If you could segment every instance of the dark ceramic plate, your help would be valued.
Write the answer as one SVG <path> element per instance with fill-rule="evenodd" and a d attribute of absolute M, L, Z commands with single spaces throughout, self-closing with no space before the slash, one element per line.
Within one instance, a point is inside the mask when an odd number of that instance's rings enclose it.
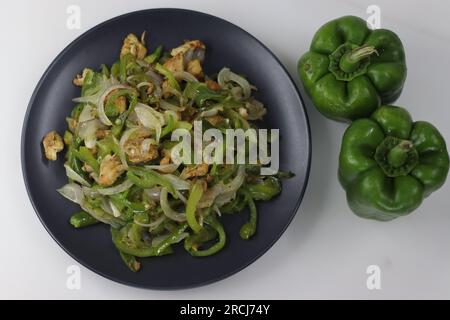
<path fill-rule="evenodd" d="M 177 9 L 153 9 L 126 14 L 100 24 L 82 35 L 61 52 L 49 67 L 38 84 L 30 101 L 24 122 L 22 136 L 22 163 L 24 178 L 31 201 L 45 228 L 64 250 L 80 263 L 101 275 L 117 282 L 140 287 L 160 289 L 173 289 L 199 286 L 225 278 L 249 265 L 269 249 L 282 234 L 296 213 L 301 201 L 308 179 L 310 160 L 310 135 L 307 117 L 302 100 L 293 82 L 279 61 L 265 46 L 252 36 L 235 25 L 213 16 L 197 12 Z M 102 63 L 112 64 L 117 58 L 123 38 L 130 32 L 138 34 L 145 30 L 149 35 L 148 45 L 150 50 L 162 43 L 168 49 L 176 46 L 186 39 L 200 39 L 208 46 L 204 67 L 207 74 L 217 73 L 224 65 L 247 77 L 259 89 L 256 95 L 269 109 L 262 127 L 280 129 L 280 169 L 293 171 L 297 176 L 283 182 L 283 192 L 273 201 L 258 204 L 259 218 L 257 233 L 250 241 L 239 239 L 239 229 L 248 217 L 247 213 L 225 216 L 223 220 L 228 236 L 226 247 L 219 254 L 205 258 L 193 258 L 179 245 L 173 255 L 155 258 L 141 259 L 143 269 L 137 273 L 130 272 L 123 263 L 111 240 L 109 228 L 105 225 L 98 225 L 76 231 L 68 222 L 69 216 L 80 208 L 60 196 L 55 190 L 67 182 L 61 155 L 57 162 L 48 162 L 42 157 L 41 140 L 45 134 L 54 128 L 62 134 L 66 127 L 65 118 L 73 107 L 71 99 L 79 95 L 79 89 L 72 85 L 72 78 L 85 67 L 97 68 Z"/>

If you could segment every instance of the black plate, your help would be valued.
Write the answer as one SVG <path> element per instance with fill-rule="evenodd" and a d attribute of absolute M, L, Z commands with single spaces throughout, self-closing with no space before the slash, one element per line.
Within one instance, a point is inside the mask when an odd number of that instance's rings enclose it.
<path fill-rule="evenodd" d="M 105 22 L 84 33 L 59 54 L 49 67 L 38 84 L 30 101 L 24 122 L 22 136 L 22 165 L 24 178 L 29 196 L 36 212 L 47 230 L 63 249 L 83 265 L 105 277 L 125 284 L 148 288 L 169 289 L 193 287 L 217 281 L 237 272 L 253 262 L 270 248 L 286 229 L 298 209 L 307 183 L 310 161 L 310 137 L 308 121 L 302 100 L 291 78 L 278 60 L 265 46 L 252 36 L 235 25 L 213 16 L 193 11 L 176 9 L 152 9 L 125 14 Z M 282 194 L 272 201 L 258 204 L 259 218 L 257 233 L 249 242 L 239 239 L 239 229 L 249 216 L 245 213 L 222 217 L 228 236 L 226 248 L 216 255 L 206 258 L 193 258 L 179 245 L 172 256 L 142 259 L 143 266 L 141 272 L 131 273 L 122 262 L 111 240 L 109 228 L 103 224 L 80 230 L 73 229 L 68 222 L 69 216 L 80 208 L 60 196 L 55 190 L 67 182 L 63 166 L 62 156 L 55 162 L 47 162 L 42 155 L 41 140 L 48 131 L 55 129 L 62 134 L 66 128 L 65 118 L 73 107 L 71 99 L 79 95 L 79 89 L 72 85 L 72 78 L 85 67 L 97 68 L 103 63 L 111 64 L 117 59 L 123 38 L 130 32 L 138 34 L 145 30 L 149 36 L 148 44 L 150 50 L 162 43 L 168 49 L 176 46 L 186 39 L 201 39 L 207 46 L 205 69 L 207 74 L 217 73 L 224 65 L 245 76 L 259 89 L 256 95 L 269 109 L 263 127 L 280 129 L 280 169 L 293 171 L 297 176 L 284 182 Z"/>

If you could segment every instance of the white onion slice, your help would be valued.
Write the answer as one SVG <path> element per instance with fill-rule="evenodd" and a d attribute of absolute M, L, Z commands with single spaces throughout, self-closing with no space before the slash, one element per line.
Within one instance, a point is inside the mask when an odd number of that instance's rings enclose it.
<path fill-rule="evenodd" d="M 149 169 L 156 170 L 163 173 L 172 173 L 177 170 L 180 165 L 181 164 L 170 163 L 172 164 L 154 165 L 146 165 L 145 167 Z"/>
<path fill-rule="evenodd" d="M 160 197 L 161 187 L 156 186 L 148 189 L 145 189 L 144 191 L 148 198 L 155 201 L 159 201 Z"/>
<path fill-rule="evenodd" d="M 186 108 L 182 107 L 180 107 L 170 103 L 164 100 L 160 100 L 159 102 L 159 106 L 161 109 L 175 111 L 175 112 L 182 111 Z"/>
<path fill-rule="evenodd" d="M 173 73 L 174 77 L 178 80 L 183 80 L 187 82 L 195 82 L 195 83 L 199 82 L 195 76 L 188 72 L 184 71 L 178 71 Z"/>
<path fill-rule="evenodd" d="M 68 178 L 77 182 L 85 186 L 90 187 L 90 183 L 88 182 L 71 168 L 69 165 L 65 164 L 64 166 L 66 170 L 66 174 Z"/>
<path fill-rule="evenodd" d="M 234 73 L 228 68 L 223 68 L 219 73 L 217 79 L 220 86 L 223 87 L 225 86 L 227 82 L 232 81 L 236 83 L 242 88 L 243 92 L 244 98 L 248 98 L 251 94 L 251 90 L 249 82 L 244 78 Z"/>
<path fill-rule="evenodd" d="M 179 222 L 187 221 L 186 220 L 186 214 L 184 213 L 178 213 L 171 208 L 168 201 L 168 192 L 166 188 L 162 188 L 161 190 L 160 197 L 160 204 L 165 216 L 172 220 Z"/>
<path fill-rule="evenodd" d="M 78 120 L 79 123 L 88 121 L 94 119 L 95 119 L 95 107 L 94 107 L 90 104 L 86 104 L 80 114 Z"/>
<path fill-rule="evenodd" d="M 104 107 L 104 103 L 106 98 L 112 91 L 120 89 L 128 89 L 129 87 L 124 85 L 118 84 L 117 85 L 113 85 L 106 89 L 102 94 L 99 99 L 97 103 L 98 113 L 99 118 L 102 123 L 106 125 L 110 126 L 114 125 L 112 123 L 105 113 Z"/>
<path fill-rule="evenodd" d="M 214 202 L 218 207 L 220 207 L 234 199 L 236 195 L 237 190 L 241 187 L 245 179 L 245 167 L 241 164 L 238 169 L 238 171 L 234 179 L 229 183 L 223 186 L 223 192 L 217 196 Z"/>
<path fill-rule="evenodd" d="M 187 181 L 182 179 L 175 175 L 171 174 L 163 174 L 163 177 L 167 179 L 172 185 L 175 189 L 176 190 L 189 190 L 191 185 L 190 182 Z"/>
<path fill-rule="evenodd" d="M 140 122 L 143 126 L 147 128 L 154 129 L 156 133 L 156 141 L 160 141 L 159 140 L 161 133 L 162 127 L 165 123 L 164 115 L 158 112 L 149 106 L 138 102 L 134 110 Z"/>
<path fill-rule="evenodd" d="M 78 204 L 81 204 L 84 200 L 84 195 L 82 189 L 78 184 L 74 183 L 69 183 L 58 189 L 56 190 L 63 196 L 69 200 Z"/>
<path fill-rule="evenodd" d="M 129 180 L 125 180 L 124 182 L 120 184 L 113 187 L 105 188 L 101 189 L 97 189 L 98 193 L 102 194 L 103 195 L 113 195 L 128 190 L 133 184 L 134 183 Z"/>

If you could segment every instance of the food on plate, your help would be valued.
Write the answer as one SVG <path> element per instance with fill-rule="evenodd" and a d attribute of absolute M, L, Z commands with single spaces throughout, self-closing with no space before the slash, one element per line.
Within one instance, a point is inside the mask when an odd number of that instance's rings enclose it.
<path fill-rule="evenodd" d="M 270 200 L 281 192 L 281 179 L 292 175 L 280 172 L 270 176 L 260 174 L 261 164 L 223 164 L 217 163 L 179 164 L 173 157 L 172 150 L 178 142 L 171 141 L 171 133 L 178 129 L 184 129 L 193 134 L 194 122 L 201 122 L 204 129 L 215 128 L 222 132 L 232 129 L 256 128 L 255 120 L 262 119 L 266 112 L 264 105 L 253 97 L 252 92 L 255 88 L 242 76 L 224 67 L 215 77 L 208 77 L 203 68 L 206 46 L 199 40 L 188 41 L 165 53 L 161 45 L 148 54 L 144 38 L 130 33 L 123 42 L 119 60 L 110 67 L 103 65 L 99 71 L 86 67 L 72 82 L 81 88 L 81 96 L 74 99 L 76 105 L 66 119 L 68 127 L 63 139 L 53 130 L 43 141 L 47 158 L 54 160 L 65 143 L 66 149 L 64 165 L 69 182 L 57 191 L 83 209 L 71 217 L 70 222 L 75 229 L 102 223 L 111 226 L 112 240 L 126 265 L 133 271 L 139 271 L 140 265 L 138 258 L 171 254 L 175 244 L 183 242 L 184 248 L 193 256 L 209 256 L 221 250 L 226 245 L 226 233 L 221 222 L 221 215 L 241 212 L 245 208 L 249 208 L 249 220 L 241 227 L 240 234 L 243 239 L 250 239 L 257 231 L 257 213 L 256 202 Z"/>

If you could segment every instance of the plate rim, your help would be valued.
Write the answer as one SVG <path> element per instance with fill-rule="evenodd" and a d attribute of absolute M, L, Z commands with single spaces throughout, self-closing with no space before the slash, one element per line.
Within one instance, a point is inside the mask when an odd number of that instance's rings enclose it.
<path fill-rule="evenodd" d="M 32 205 L 34 211 L 42 225 L 59 247 L 78 263 L 89 270 L 107 279 L 126 286 L 150 290 L 172 291 L 177 290 L 183 290 L 201 287 L 226 279 L 248 267 L 270 250 L 276 242 L 280 239 L 287 229 L 298 212 L 306 191 L 308 184 L 310 175 L 312 152 L 312 142 L 310 124 L 305 102 L 295 82 L 286 68 L 276 55 L 263 43 L 249 32 L 237 25 L 223 18 L 204 12 L 188 9 L 180 8 L 162 7 L 137 10 L 115 16 L 95 25 L 84 32 L 73 40 L 56 56 L 45 70 L 34 89 L 27 106 L 21 130 L 20 156 L 21 160 L 21 170 L 28 198 Z M 56 237 L 46 224 L 38 210 L 34 200 L 31 194 L 26 168 L 25 145 L 25 137 L 31 111 L 37 96 L 48 75 L 61 58 L 75 45 L 85 37 L 103 26 L 125 17 L 137 14 L 143 14 L 147 12 L 159 12 L 175 11 L 205 16 L 219 20 L 228 24 L 244 33 L 255 41 L 274 58 L 288 78 L 300 102 L 304 114 L 307 134 L 307 157 L 305 174 L 305 178 L 292 214 L 290 216 L 285 226 L 267 246 L 250 260 L 236 268 L 212 279 L 201 281 L 195 284 L 178 286 L 150 286 L 134 282 L 130 282 L 106 273 L 90 265 L 90 263 L 76 256 L 65 247 Z"/>

